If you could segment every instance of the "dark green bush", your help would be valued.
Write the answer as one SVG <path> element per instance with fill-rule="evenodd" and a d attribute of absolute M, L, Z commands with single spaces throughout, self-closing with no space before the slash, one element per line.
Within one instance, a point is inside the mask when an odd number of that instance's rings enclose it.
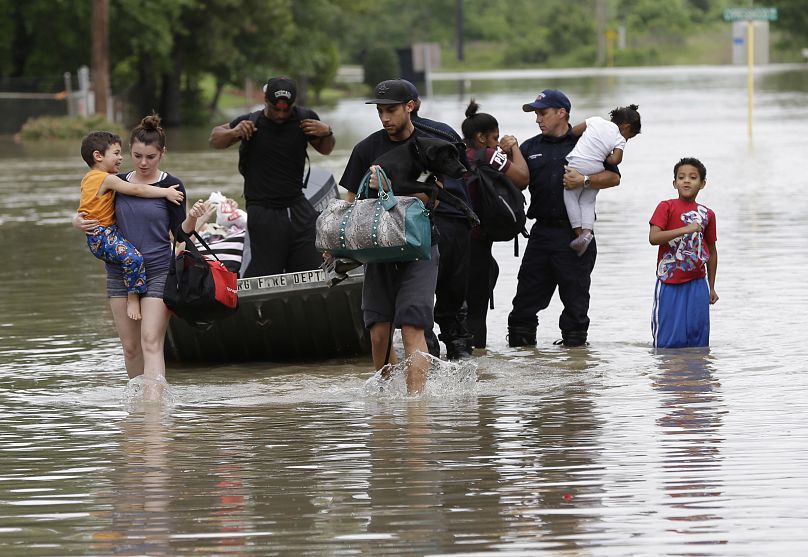
<path fill-rule="evenodd" d="M 87 117 L 53 116 L 47 116 L 30 118 L 21 128 L 20 135 L 21 139 L 29 141 L 71 139 L 81 139 L 92 131 L 106 130 L 125 137 L 128 131 L 119 124 L 109 122 L 101 114 Z"/>
<path fill-rule="evenodd" d="M 398 78 L 400 73 L 400 67 L 397 55 L 394 49 L 389 46 L 378 46 L 369 49 L 365 57 L 363 65 L 364 75 L 364 82 L 371 87 L 384 80 Z"/>

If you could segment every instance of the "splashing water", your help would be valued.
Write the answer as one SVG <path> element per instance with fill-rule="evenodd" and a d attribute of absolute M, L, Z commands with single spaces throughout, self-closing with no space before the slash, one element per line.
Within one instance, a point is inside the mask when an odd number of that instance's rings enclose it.
<path fill-rule="evenodd" d="M 139 410 L 148 405 L 160 406 L 168 408 L 173 407 L 176 403 L 176 397 L 174 391 L 166 381 L 164 377 L 150 378 L 141 375 L 130 380 L 125 387 L 121 402 L 125 409 L 131 413 Z"/>
<path fill-rule="evenodd" d="M 469 397 L 476 396 L 477 364 L 474 360 L 464 360 L 456 363 L 444 361 L 427 354 L 418 353 L 418 356 L 428 359 L 429 366 L 426 384 L 424 392 L 416 396 L 423 398 L 440 398 Z M 364 396 L 371 397 L 396 398 L 405 398 L 414 396 L 408 393 L 406 381 L 407 369 L 414 355 L 396 364 L 390 364 L 379 370 L 365 382 L 363 392 Z"/>

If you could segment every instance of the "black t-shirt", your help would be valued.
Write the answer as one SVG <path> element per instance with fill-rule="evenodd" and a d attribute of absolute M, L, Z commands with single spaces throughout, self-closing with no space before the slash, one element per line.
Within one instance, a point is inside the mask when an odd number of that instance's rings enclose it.
<path fill-rule="evenodd" d="M 382 129 L 370 135 L 355 146 L 350 157 L 339 184 L 351 192 L 357 193 L 360 183 L 370 166 L 374 164 L 379 157 L 392 149 L 405 143 L 414 137 L 430 137 L 416 128 L 405 141 L 392 141 L 386 131 Z M 370 197 L 377 197 L 379 193 L 375 190 L 371 190 Z"/>
<path fill-rule="evenodd" d="M 563 174 L 567 164 L 566 157 L 578 141 L 578 137 L 573 136 L 570 128 L 566 135 L 559 137 L 547 136 L 540 134 L 529 139 L 520 145 L 520 149 L 526 161 L 530 174 L 529 188 L 531 201 L 527 213 L 528 218 L 549 222 L 569 221 L 564 200 Z M 606 169 L 619 174 L 617 166 L 606 165 Z"/>
<path fill-rule="evenodd" d="M 301 119 L 320 119 L 315 112 L 307 108 L 294 106 L 288 120 L 280 124 L 270 121 L 263 112 L 256 123 L 257 130 L 247 144 L 246 149 L 247 160 L 244 184 L 244 194 L 247 206 L 254 204 L 269 207 L 289 207 L 304 197 L 302 192 L 307 145 L 317 136 L 306 135 L 300 127 Z M 232 129 L 242 121 L 249 119 L 249 113 L 238 117 L 229 124 Z"/>

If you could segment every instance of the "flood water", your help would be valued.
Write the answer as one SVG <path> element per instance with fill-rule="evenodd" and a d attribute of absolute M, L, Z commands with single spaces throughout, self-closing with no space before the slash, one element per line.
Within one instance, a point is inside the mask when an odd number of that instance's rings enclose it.
<path fill-rule="evenodd" d="M 103 266 L 88 254 L 81 234 L 67 223 L 77 205 L 79 181 L 85 170 L 76 145 L 19 146 L 0 138 L 0 439 L 0 552 L 3 556 L 122 555 L 701 555 L 805 555 L 808 550 L 808 380 L 806 375 L 808 172 L 801 166 L 808 151 L 808 67 L 761 70 L 755 81 L 753 141 L 748 138 L 746 76 L 741 69 L 703 68 L 470 83 L 461 95 L 455 83 L 435 83 L 435 97 L 424 102 L 421 114 L 459 126 L 470 95 L 500 120 L 500 131 L 524 140 L 538 132 L 532 117 L 519 109 L 542 88 L 563 88 L 573 101 L 573 122 L 631 103 L 640 105 L 643 133 L 627 144 L 621 186 L 598 195 L 598 259 L 593 278 L 588 348 L 557 348 L 559 301 L 541 314 L 537 349 L 510 349 L 504 336 L 519 265 L 509 243 L 494 246 L 502 271 L 489 321 L 489 348 L 461 366 L 435 364 L 426 395 L 414 398 L 401 395 L 400 382 L 382 391 L 372 387 L 369 358 L 290 364 L 261 363 L 169 369 L 170 395 L 163 405 L 143 405 L 127 378 L 104 295 Z M 697 156 L 707 165 L 707 186 L 698 199 L 717 212 L 719 262 L 710 350 L 653 351 L 649 323 L 657 249 L 648 244 L 648 221 L 658 201 L 675 196 L 671 168 L 681 156 Z M 192 200 L 216 189 L 239 199 L 241 184 L 236 172 L 236 150 L 214 151 L 206 147 L 207 131 L 171 131 L 165 169 L 184 179 Z M 352 98 L 318 113 L 335 128 L 338 144 L 332 157 L 313 159 L 339 176 L 355 141 L 379 127 L 374 108 Z"/>

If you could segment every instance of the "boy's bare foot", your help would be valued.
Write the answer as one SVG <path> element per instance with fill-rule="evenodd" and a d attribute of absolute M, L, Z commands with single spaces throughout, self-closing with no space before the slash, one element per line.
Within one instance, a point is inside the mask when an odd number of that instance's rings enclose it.
<path fill-rule="evenodd" d="M 141 319 L 140 300 L 139 294 L 130 292 L 127 296 L 127 314 L 129 318 L 136 321 Z"/>

